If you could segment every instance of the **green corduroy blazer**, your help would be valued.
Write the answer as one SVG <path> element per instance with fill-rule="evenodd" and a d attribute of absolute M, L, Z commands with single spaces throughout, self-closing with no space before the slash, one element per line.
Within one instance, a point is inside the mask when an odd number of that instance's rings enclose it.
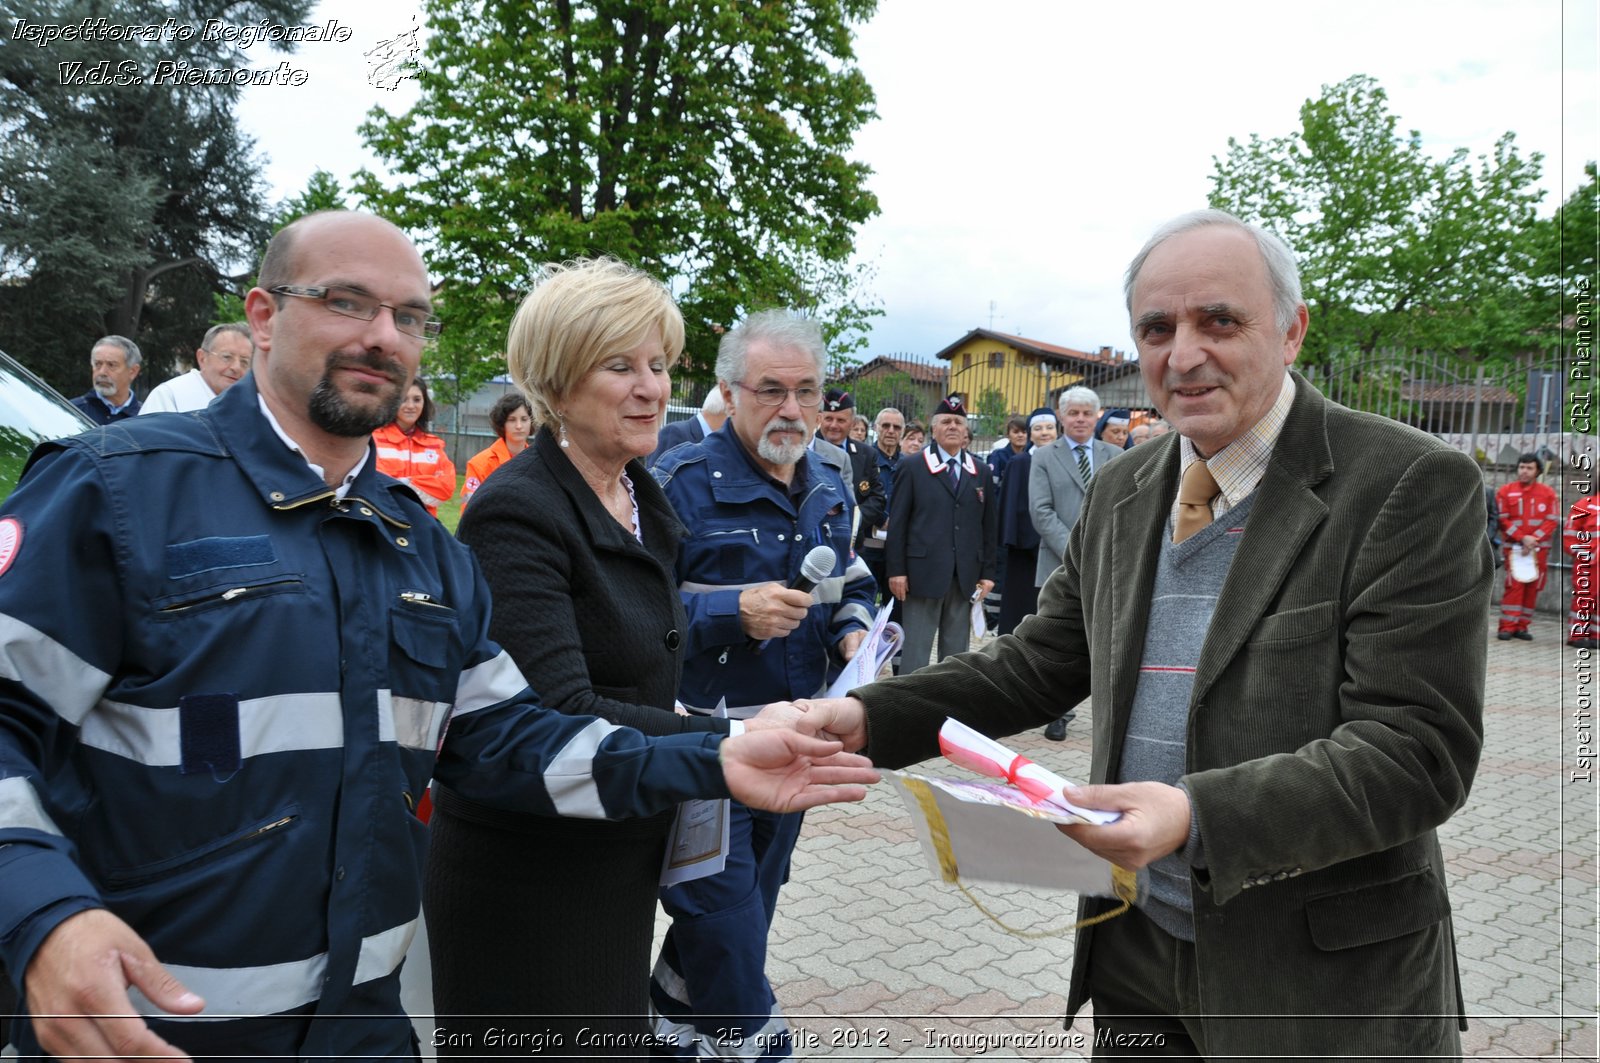
<path fill-rule="evenodd" d="M 1185 782 L 1200 828 L 1207 867 L 1192 872 L 1197 960 L 1208 1050 L 1214 1058 L 1274 1054 L 1380 1056 L 1457 1053 L 1463 1011 L 1437 827 L 1464 804 L 1480 752 L 1492 560 L 1482 532 L 1482 480 L 1475 462 L 1417 430 L 1329 402 L 1296 373 L 1297 394 L 1257 495 L 1204 645 L 1190 703 Z M 1177 485 L 1178 441 L 1176 433 L 1126 453 L 1096 477 L 1062 565 L 1041 590 L 1038 614 L 984 650 L 858 691 L 868 708 L 869 753 L 882 767 L 904 766 L 937 754 L 936 729 L 947 713 L 997 737 L 1039 725 L 1093 695 L 1092 782 L 1114 781 L 1136 687 L 1156 562 Z M 1094 989 L 1084 983 L 1094 930 L 1078 933 L 1068 1021 Z M 1096 914 L 1115 902 L 1084 898 L 1079 917 Z"/>

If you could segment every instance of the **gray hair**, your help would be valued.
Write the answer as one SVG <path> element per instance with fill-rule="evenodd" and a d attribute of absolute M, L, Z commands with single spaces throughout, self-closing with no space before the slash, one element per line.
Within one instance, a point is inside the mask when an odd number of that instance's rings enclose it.
<path fill-rule="evenodd" d="M 815 364 L 819 382 L 826 372 L 826 350 L 820 325 L 816 321 L 783 309 L 774 309 L 753 313 L 721 338 L 715 368 L 718 380 L 729 384 L 743 381 L 749 347 L 755 342 L 762 341 L 775 348 L 800 350 L 810 356 Z"/>
<path fill-rule="evenodd" d="M 876 424 L 877 419 L 881 419 L 886 414 L 892 414 L 901 418 L 903 423 L 905 420 L 905 415 L 898 409 L 891 406 L 880 409 L 873 423 Z"/>
<path fill-rule="evenodd" d="M 713 416 L 726 413 L 726 405 L 722 397 L 721 390 L 719 386 L 713 386 L 707 393 L 702 403 L 701 413 Z"/>
<path fill-rule="evenodd" d="M 1155 248 L 1172 237 L 1210 226 L 1226 226 L 1245 232 L 1253 239 L 1262 257 L 1273 296 L 1275 322 L 1280 331 L 1288 331 L 1303 300 L 1298 266 L 1291 250 L 1279 237 L 1256 225 L 1248 223 L 1225 211 L 1206 208 L 1181 215 L 1161 226 L 1132 260 L 1126 272 L 1124 285 L 1125 303 L 1131 318 L 1133 291 L 1143 265 Z"/>
<path fill-rule="evenodd" d="M 255 349 L 253 337 L 247 324 L 241 323 L 225 323 L 212 326 L 205 334 L 200 345 L 201 349 L 209 352 L 215 341 L 222 335 L 226 333 L 234 333 L 246 339 L 251 345 L 253 353 Z"/>
<path fill-rule="evenodd" d="M 1064 410 L 1071 405 L 1086 405 L 1092 407 L 1098 412 L 1100 408 L 1100 400 L 1096 392 L 1084 386 L 1074 386 L 1064 391 L 1058 399 L 1057 410 Z"/>
<path fill-rule="evenodd" d="M 123 351 L 128 368 L 140 365 L 142 360 L 140 349 L 133 341 L 119 335 L 108 335 L 96 341 L 91 347 L 91 362 L 93 357 L 93 351 L 102 346 L 111 346 L 116 347 Z"/>

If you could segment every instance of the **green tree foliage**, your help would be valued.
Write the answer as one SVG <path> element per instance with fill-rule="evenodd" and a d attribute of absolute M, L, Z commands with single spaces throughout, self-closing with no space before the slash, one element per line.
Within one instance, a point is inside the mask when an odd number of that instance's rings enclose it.
<path fill-rule="evenodd" d="M 991 386 L 983 390 L 978 396 L 974 411 L 980 421 L 982 432 L 992 435 L 1000 433 L 1012 411 L 1008 409 L 1005 396 L 1001 390 Z"/>
<path fill-rule="evenodd" d="M 1470 160 L 1464 148 L 1437 159 L 1424 150 L 1418 131 L 1400 136 L 1384 90 L 1370 77 L 1358 75 L 1324 89 L 1300 108 L 1301 129 L 1277 138 L 1229 139 L 1227 155 L 1215 158 L 1210 204 L 1276 231 L 1297 254 L 1313 323 L 1300 360 L 1313 364 L 1390 347 L 1457 353 L 1474 360 L 1507 360 L 1538 344 L 1551 321 L 1549 301 L 1539 299 L 1534 258 L 1541 155 L 1520 156 L 1511 132 L 1502 135 L 1491 153 Z"/>
<path fill-rule="evenodd" d="M 1597 166 L 1592 160 L 1585 167 L 1585 180 L 1568 198 L 1552 218 L 1540 221 L 1535 233 L 1536 259 L 1535 273 L 1547 288 L 1568 304 L 1566 312 L 1571 313 L 1570 301 L 1585 283 L 1591 297 L 1596 287 L 1600 265 L 1596 255 L 1600 252 L 1600 193 L 1597 189 Z"/>
<path fill-rule="evenodd" d="M 466 390 L 503 367 L 504 336 L 511 316 L 542 262 L 605 252 L 636 264 L 670 283 L 684 313 L 688 334 L 684 371 L 707 378 L 715 353 L 715 326 L 730 326 L 744 311 L 783 304 L 812 311 L 827 328 L 859 329 L 865 314 L 849 263 L 855 228 L 879 209 L 865 183 L 869 168 L 847 157 L 855 131 L 873 116 L 873 93 L 854 63 L 852 26 L 872 14 L 877 0 L 804 0 L 794 3 L 705 2 L 697 0 L 424 0 L 431 32 L 419 72 L 421 99 L 403 115 L 375 109 L 361 130 L 369 146 L 401 180 L 388 188 L 369 172 L 358 175 L 354 190 L 376 209 L 417 235 L 441 289 L 437 300 L 448 327 L 431 357 Z"/>
<path fill-rule="evenodd" d="M 885 407 L 894 407 L 902 410 L 909 418 L 920 413 L 919 406 L 921 402 L 915 383 L 910 375 L 901 371 L 853 377 L 847 373 L 839 384 L 850 391 L 857 411 L 871 420 Z"/>
<path fill-rule="evenodd" d="M 330 171 L 318 168 L 308 180 L 306 188 L 302 193 L 287 200 L 279 207 L 273 225 L 273 232 L 277 231 L 303 216 L 321 211 L 342 210 L 350 209 L 339 182 Z"/>
<path fill-rule="evenodd" d="M 215 294 L 226 292 L 233 275 L 252 265 L 270 228 L 253 142 L 237 129 L 237 85 L 157 84 L 158 62 L 183 63 L 194 69 L 262 66 L 267 48 L 289 49 L 289 44 L 256 43 L 251 53 L 196 31 L 186 40 L 165 32 L 159 38 L 54 40 L 46 45 L 13 37 L 0 46 L 0 344 L 69 395 L 86 386 L 89 344 L 106 332 L 134 337 L 146 355 L 145 385 L 169 374 L 175 358 L 188 357 L 213 316 Z M 219 3 L 188 0 L 18 0 L 6 13 L 32 24 L 78 25 L 86 18 L 104 18 L 113 26 L 201 26 L 212 17 L 235 25 L 262 21 L 301 25 L 312 7 L 310 0 L 247 0 Z"/>

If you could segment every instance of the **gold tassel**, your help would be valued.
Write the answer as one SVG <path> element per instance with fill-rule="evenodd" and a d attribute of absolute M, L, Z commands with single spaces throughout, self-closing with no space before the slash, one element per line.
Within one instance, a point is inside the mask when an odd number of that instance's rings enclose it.
<path fill-rule="evenodd" d="M 1079 929 L 1097 924 L 1123 914 L 1130 910 L 1137 895 L 1137 873 L 1117 865 L 1112 865 L 1112 891 L 1122 902 L 1120 906 L 1104 913 L 1052 930 L 1029 931 L 1011 927 L 996 916 L 959 880 L 959 871 L 944 818 L 931 788 L 925 780 L 908 777 L 901 780 L 915 798 L 925 817 L 943 881 L 954 884 L 976 909 L 1008 934 L 1025 939 L 1063 936 Z"/>

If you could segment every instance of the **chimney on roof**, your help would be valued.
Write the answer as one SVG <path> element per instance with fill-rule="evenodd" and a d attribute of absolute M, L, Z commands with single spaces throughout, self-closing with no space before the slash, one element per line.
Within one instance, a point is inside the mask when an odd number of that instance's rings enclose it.
<path fill-rule="evenodd" d="M 1102 361 L 1108 361 L 1112 360 L 1112 348 L 1109 346 L 1101 346 L 1099 350 L 1099 356 Z"/>

